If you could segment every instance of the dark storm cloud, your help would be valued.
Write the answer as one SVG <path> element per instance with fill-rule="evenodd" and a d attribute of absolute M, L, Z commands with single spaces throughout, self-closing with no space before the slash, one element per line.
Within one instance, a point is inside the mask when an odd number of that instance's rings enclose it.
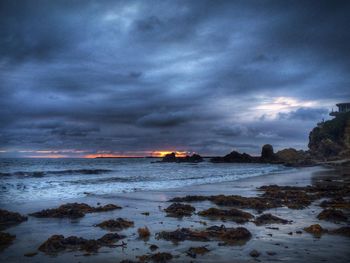
<path fill-rule="evenodd" d="M 11 152 L 20 150 L 61 149 L 85 150 L 92 153 L 97 151 L 124 152 L 176 149 L 194 151 L 207 154 L 222 154 L 233 149 L 257 153 L 261 144 L 272 143 L 278 148 L 286 146 L 305 147 L 309 130 L 322 119 L 336 102 L 350 100 L 349 86 L 350 36 L 348 30 L 350 5 L 348 1 L 116 1 L 34 1 L 12 1 L 0 2 L 0 150 Z"/>
<path fill-rule="evenodd" d="M 311 120 L 316 121 L 322 119 L 322 117 L 323 117 L 327 116 L 328 112 L 328 110 L 324 108 L 298 108 L 297 110 L 286 113 L 279 113 L 279 117 L 280 119 L 297 120 L 306 120 L 304 121 Z"/>

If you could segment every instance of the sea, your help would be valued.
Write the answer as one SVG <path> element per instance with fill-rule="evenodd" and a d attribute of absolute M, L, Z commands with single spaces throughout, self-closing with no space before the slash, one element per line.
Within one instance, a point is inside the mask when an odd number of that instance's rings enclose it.
<path fill-rule="evenodd" d="M 284 172 L 288 168 L 281 165 L 259 164 L 234 164 L 212 163 L 207 159 L 200 163 L 160 163 L 158 159 L 150 158 L 107 158 L 85 159 L 71 159 L 67 158 L 57 159 L 22 158 L 8 159 L 0 159 L 0 203 L 13 203 L 27 201 L 63 200 L 73 198 L 79 198 L 89 195 L 110 195 L 127 192 L 158 190 L 232 181 L 248 177 L 261 176 L 272 173 Z"/>

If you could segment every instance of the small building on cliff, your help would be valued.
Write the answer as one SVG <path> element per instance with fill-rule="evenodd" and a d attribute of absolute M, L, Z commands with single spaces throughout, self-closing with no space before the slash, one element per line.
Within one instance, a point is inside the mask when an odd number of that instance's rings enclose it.
<path fill-rule="evenodd" d="M 338 107 L 338 111 L 334 111 L 332 110 L 333 111 L 329 114 L 332 116 L 337 116 L 338 114 L 347 113 L 345 112 L 350 112 L 350 102 L 346 103 L 339 103 L 335 105 Z"/>

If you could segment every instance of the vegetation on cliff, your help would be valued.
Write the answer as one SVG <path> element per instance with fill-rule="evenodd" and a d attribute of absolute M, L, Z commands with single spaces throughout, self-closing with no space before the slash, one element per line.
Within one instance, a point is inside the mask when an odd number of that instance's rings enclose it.
<path fill-rule="evenodd" d="M 317 157 L 324 157 L 326 158 L 338 156 L 350 156 L 349 154 L 350 140 L 349 142 L 350 134 L 350 112 L 339 114 L 333 119 L 320 123 L 310 132 L 309 137 L 309 142 L 308 146 L 310 150 L 311 154 Z"/>

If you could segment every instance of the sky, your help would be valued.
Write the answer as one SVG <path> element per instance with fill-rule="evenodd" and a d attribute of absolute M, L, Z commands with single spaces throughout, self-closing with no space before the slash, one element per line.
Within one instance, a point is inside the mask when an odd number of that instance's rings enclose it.
<path fill-rule="evenodd" d="M 259 1 L 194 1 L 131 1 L 49 1 L 1 0 L 0 8 L 0 157 L 83 157 L 106 156 L 140 156 L 159 155 L 165 152 L 174 151 L 207 155 L 223 155 L 235 150 L 259 155 L 262 144 L 271 143 L 276 150 L 289 147 L 307 149 L 309 131 L 321 120 L 330 118 L 329 113 L 336 103 L 350 101 L 350 30 L 350 1 Z"/>

